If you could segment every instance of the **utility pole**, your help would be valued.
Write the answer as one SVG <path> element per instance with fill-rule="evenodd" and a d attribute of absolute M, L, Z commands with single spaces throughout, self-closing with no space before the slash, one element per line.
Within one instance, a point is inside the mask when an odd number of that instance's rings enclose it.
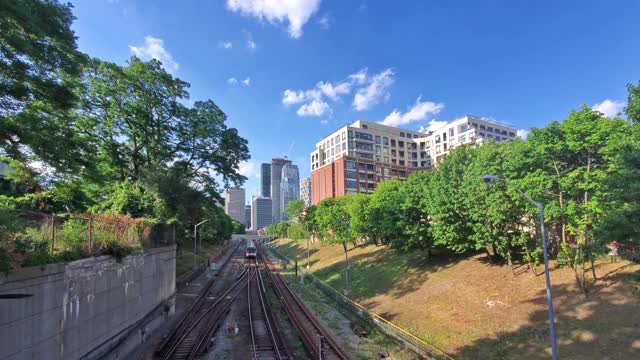
<path fill-rule="evenodd" d="M 194 267 L 197 266 L 197 256 L 196 258 L 197 250 L 197 227 L 202 224 L 210 220 L 204 220 L 194 225 L 194 248 L 193 253 Z"/>

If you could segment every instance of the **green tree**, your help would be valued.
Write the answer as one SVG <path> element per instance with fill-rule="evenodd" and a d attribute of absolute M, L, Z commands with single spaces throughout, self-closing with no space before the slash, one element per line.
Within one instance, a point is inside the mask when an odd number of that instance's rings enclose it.
<path fill-rule="evenodd" d="M 71 5 L 52 0 L 17 0 L 4 2 L 0 7 L 0 74 L 2 85 L 0 89 L 0 151 L 14 159 L 25 159 L 30 154 L 61 171 L 76 171 L 91 165 L 85 137 L 77 133 L 74 118 L 69 112 L 74 107 L 76 99 L 73 90 L 85 58 L 77 49 L 76 38 L 70 27 L 74 18 L 71 11 Z"/>
<path fill-rule="evenodd" d="M 433 236 L 431 232 L 431 222 L 429 213 L 428 198 L 428 194 L 431 188 L 431 182 L 433 178 L 433 172 L 419 171 L 411 174 L 407 180 L 400 189 L 400 197 L 403 201 L 401 204 L 401 224 L 403 236 L 402 241 L 392 242 L 391 245 L 402 252 L 407 252 L 415 250 L 426 250 L 429 257 L 434 244 Z"/>
<path fill-rule="evenodd" d="M 396 179 L 392 179 L 379 183 L 368 204 L 366 216 L 370 225 L 369 235 L 378 243 L 393 244 L 402 240 L 401 207 L 404 201 L 402 192 L 400 190 L 402 186 L 402 182 Z"/>
<path fill-rule="evenodd" d="M 294 200 L 289 202 L 285 211 L 289 220 L 296 222 L 298 221 L 305 208 L 305 205 L 303 200 L 297 199 L 299 200 Z"/>

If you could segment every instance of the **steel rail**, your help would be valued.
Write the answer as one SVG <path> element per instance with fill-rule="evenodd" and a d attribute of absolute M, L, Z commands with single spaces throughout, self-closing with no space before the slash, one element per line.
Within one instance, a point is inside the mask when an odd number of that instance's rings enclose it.
<path fill-rule="evenodd" d="M 200 315 L 187 329 L 176 341 L 168 350 L 166 354 L 161 358 L 164 360 L 169 360 L 179 345 L 196 326 L 215 309 L 234 288 L 243 281 L 244 276 L 247 274 L 246 269 L 239 275 L 239 279 L 235 283 L 231 285 L 225 293 L 218 297 L 218 299 L 211 305 L 207 309 L 204 314 Z"/>
<path fill-rule="evenodd" d="M 174 326 L 170 332 L 158 346 L 156 351 L 156 355 L 161 356 L 168 344 L 176 338 L 180 338 L 184 333 L 187 324 L 193 319 L 204 303 L 207 296 L 214 284 L 215 278 L 211 278 L 193 303 L 189 307 L 179 322 Z M 240 242 L 233 249 L 223 263 L 220 268 L 222 270 L 237 251 L 241 244 Z"/>
<path fill-rule="evenodd" d="M 262 261 L 264 262 L 268 269 L 267 273 L 271 279 L 275 290 L 291 320 L 301 336 L 307 350 L 313 354 L 316 358 L 320 356 L 319 339 L 316 342 L 312 336 L 316 335 L 323 336 L 329 346 L 329 350 L 340 360 L 349 360 L 351 359 L 340 347 L 329 332 L 324 328 L 301 300 L 297 296 L 286 282 L 280 273 L 273 268 L 273 264 L 265 256 L 261 256 Z M 303 321 L 311 325 L 312 330 L 307 329 Z M 299 318 L 304 316 L 304 319 Z M 309 334 L 313 332 L 316 334 Z"/>

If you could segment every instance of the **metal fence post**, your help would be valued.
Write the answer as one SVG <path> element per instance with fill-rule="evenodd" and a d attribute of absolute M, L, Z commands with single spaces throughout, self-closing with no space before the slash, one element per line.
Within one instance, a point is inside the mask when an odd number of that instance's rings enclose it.
<path fill-rule="evenodd" d="M 51 217 L 51 228 L 52 226 L 51 233 L 52 237 L 51 246 L 51 253 L 53 253 L 55 249 L 55 218 L 53 214 Z"/>
<path fill-rule="evenodd" d="M 92 252 L 92 218 L 89 218 L 88 227 L 88 233 L 89 249 L 89 253 L 91 256 Z"/>

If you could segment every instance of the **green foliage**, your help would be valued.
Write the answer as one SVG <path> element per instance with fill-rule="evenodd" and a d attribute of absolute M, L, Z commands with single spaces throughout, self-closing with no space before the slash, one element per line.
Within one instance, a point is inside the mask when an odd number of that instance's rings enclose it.
<path fill-rule="evenodd" d="M 302 213 L 305 207 L 304 201 L 299 199 L 298 200 L 294 200 L 289 202 L 286 209 L 287 218 L 293 221 L 298 221 L 298 219 Z"/>
<path fill-rule="evenodd" d="M 283 238 L 288 236 L 289 223 L 287 222 L 281 222 L 279 223 L 270 225 L 266 228 L 265 233 L 270 236 L 279 237 Z"/>
<path fill-rule="evenodd" d="M 232 220 L 232 224 L 233 230 L 232 229 L 233 234 L 244 234 L 245 232 L 245 226 L 241 223 L 235 220 Z"/>

